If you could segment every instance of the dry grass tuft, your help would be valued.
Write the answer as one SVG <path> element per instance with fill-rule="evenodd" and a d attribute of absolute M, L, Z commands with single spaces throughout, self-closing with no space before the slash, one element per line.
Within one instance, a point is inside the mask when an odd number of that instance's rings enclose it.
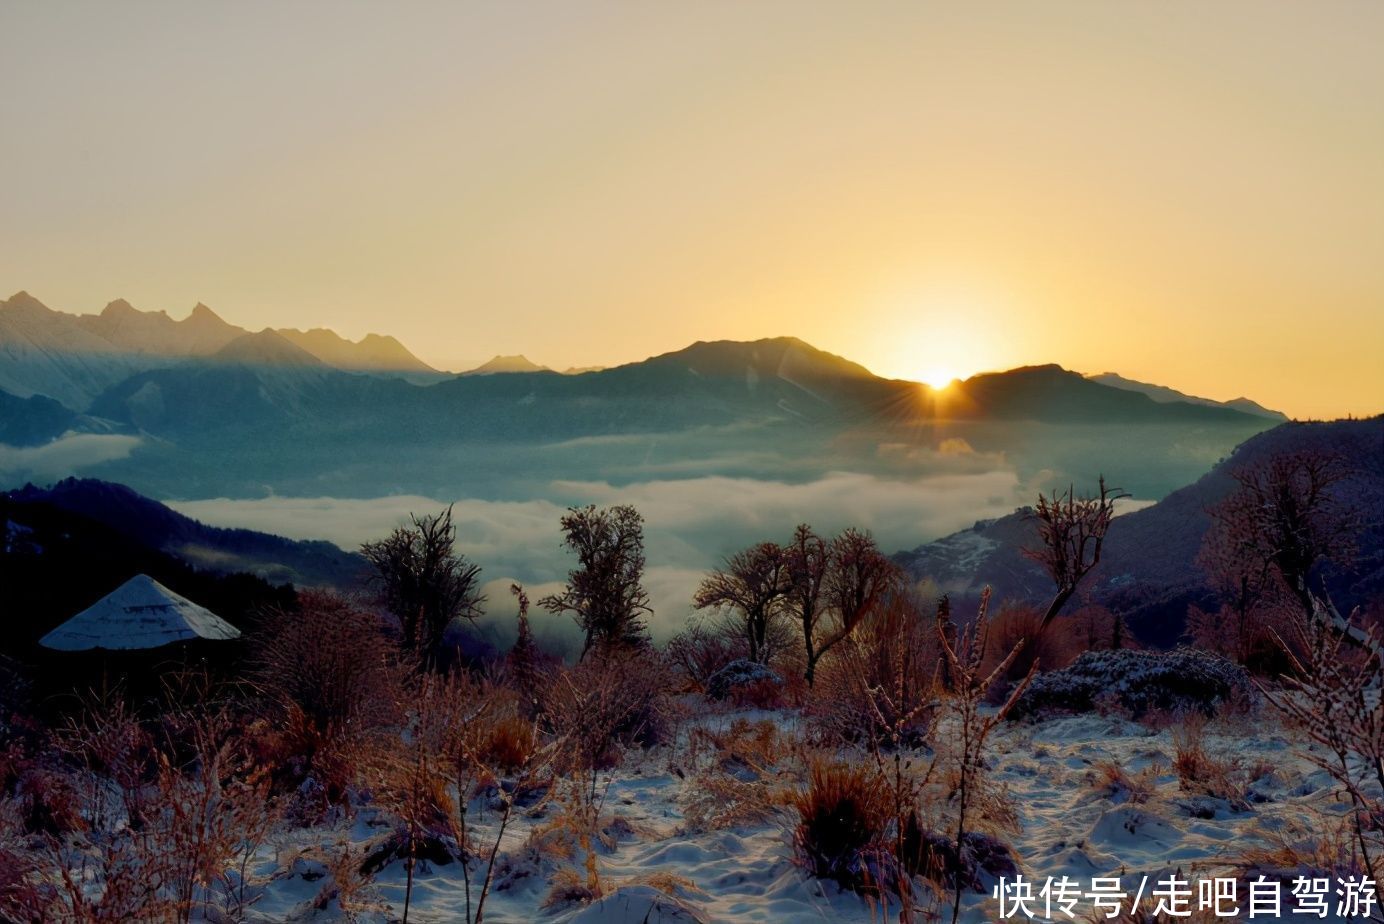
<path fill-rule="evenodd" d="M 789 797 L 781 783 L 795 775 L 802 756 L 799 742 L 782 732 L 775 723 L 765 720 L 754 722 L 738 717 L 723 731 L 698 726 L 689 733 L 688 763 L 697 769 L 689 787 L 691 795 L 684 805 L 685 831 L 719 830 L 762 823 L 786 806 Z"/>
<path fill-rule="evenodd" d="M 594 887 L 573 868 L 562 868 L 553 873 L 550 880 L 550 889 L 542 904 L 543 908 L 553 908 L 572 903 L 588 904 L 600 898 L 603 893 L 598 883 Z"/>
<path fill-rule="evenodd" d="M 41 922 L 49 918 L 49 909 L 53 902 L 53 891 L 44 878 L 45 870 L 39 858 L 29 847 L 17 804 L 12 800 L 0 800 L 0 920 L 20 922 Z"/>
<path fill-rule="evenodd" d="M 646 885 L 671 897 L 702 896 L 706 894 L 689 879 L 672 873 L 662 872 L 653 872 L 634 877 L 622 884 L 623 886 Z"/>
<path fill-rule="evenodd" d="M 1347 818 L 1335 818 L 1323 815 L 1312 825 L 1294 823 L 1280 827 L 1260 826 L 1256 833 L 1264 845 L 1246 848 L 1238 858 L 1237 866 L 1247 873 L 1270 875 L 1289 870 L 1296 876 L 1321 877 L 1339 879 L 1361 875 L 1364 871 L 1357 855 L 1350 824 Z"/>
<path fill-rule="evenodd" d="M 773 817 L 791 800 L 787 791 L 764 780 L 745 781 L 721 774 L 707 774 L 696 778 L 693 789 L 694 795 L 683 807 L 685 830 L 691 832 L 729 829 L 760 824 Z"/>
<path fill-rule="evenodd" d="M 1207 751 L 1205 745 L 1206 717 L 1196 713 L 1188 713 L 1179 725 L 1172 726 L 1170 730 L 1175 752 L 1172 767 L 1178 778 L 1181 791 L 1194 795 L 1203 795 L 1225 800 L 1237 811 L 1249 810 L 1248 796 L 1250 784 L 1273 770 L 1263 760 L 1247 764 L 1239 758 L 1224 758 Z"/>
<path fill-rule="evenodd" d="M 538 745 L 537 736 L 534 724 L 518 715 L 508 715 L 497 718 L 487 730 L 488 734 L 480 756 L 483 763 L 506 772 L 526 766 L 530 761 Z"/>
<path fill-rule="evenodd" d="M 1094 765 L 1091 776 L 1091 784 L 1095 790 L 1113 801 L 1140 804 L 1146 803 L 1156 794 L 1157 782 L 1161 769 L 1158 765 L 1151 765 L 1136 773 L 1131 773 L 1121 764 L 1114 760 L 1102 760 Z"/>
<path fill-rule="evenodd" d="M 741 717 L 733 720 L 725 730 L 719 731 L 705 727 L 694 728 L 689 735 L 690 757 L 694 763 L 703 752 L 710 752 L 715 763 L 728 772 L 745 769 L 760 777 L 771 775 L 774 767 L 793 753 L 793 743 L 783 735 L 775 723 L 766 719 L 754 722 Z"/>
<path fill-rule="evenodd" d="M 1019 653 L 1010 659 L 1006 668 L 998 674 L 998 683 L 988 692 L 991 702 L 997 703 L 1037 665 L 1043 672 L 1066 668 L 1084 651 L 1097 647 L 1110 647 L 1109 632 L 1098 632 L 1100 618 L 1113 625 L 1113 616 L 1097 616 L 1097 608 L 1085 607 L 1077 614 L 1057 620 L 1043 628 L 1043 612 L 1028 606 L 1007 603 L 995 614 L 990 626 L 982 668 L 988 674 L 1017 648 Z"/>
<path fill-rule="evenodd" d="M 790 803 L 799 819 L 794 832 L 794 842 L 799 858 L 813 876 L 835 880 L 846 888 L 859 889 L 868 882 L 870 854 L 877 849 L 885 836 L 890 814 L 886 791 L 875 772 L 864 765 L 817 761 L 810 768 L 807 788 L 790 796 Z"/>

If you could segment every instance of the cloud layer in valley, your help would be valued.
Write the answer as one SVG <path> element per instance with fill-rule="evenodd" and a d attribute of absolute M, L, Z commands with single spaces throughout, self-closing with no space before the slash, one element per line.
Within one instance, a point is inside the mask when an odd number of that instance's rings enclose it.
<path fill-rule="evenodd" d="M 616 487 L 604 482 L 553 482 L 543 498 L 520 502 L 461 499 L 452 503 L 459 548 L 483 567 L 492 614 L 512 613 L 507 586 L 515 579 L 529 585 L 533 600 L 557 587 L 573 563 L 562 548 L 559 520 L 568 505 L 632 503 L 645 518 L 648 573 L 646 582 L 656 611 L 655 635 L 665 637 L 684 625 L 692 593 L 703 572 L 725 555 L 757 540 L 787 538 L 798 523 L 808 522 L 824 533 L 852 526 L 870 530 L 888 553 L 970 526 L 975 520 L 1004 515 L 1028 497 L 1013 472 L 999 470 L 969 474 L 944 474 L 903 481 L 844 471 L 802 483 L 719 477 L 652 481 Z M 175 509 L 210 524 L 248 528 L 301 539 L 324 538 L 351 549 L 406 522 L 410 513 L 439 512 L 450 501 L 411 494 L 371 499 L 274 497 L 249 500 L 216 499 L 170 502 Z"/>
<path fill-rule="evenodd" d="M 23 480 L 48 481 L 63 477 L 92 466 L 128 457 L 140 443 L 140 438 L 135 436 L 110 434 L 84 434 L 70 432 L 44 445 L 19 447 L 0 443 L 0 477 L 13 483 Z"/>

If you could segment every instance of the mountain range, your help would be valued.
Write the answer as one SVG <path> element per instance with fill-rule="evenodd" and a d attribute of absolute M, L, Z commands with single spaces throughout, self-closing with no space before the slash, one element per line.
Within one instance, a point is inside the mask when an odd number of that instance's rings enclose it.
<path fill-rule="evenodd" d="M 120 432 L 138 434 L 146 441 L 130 465 L 103 472 L 119 480 L 137 476 L 151 490 L 245 495 L 272 490 L 356 495 L 400 491 L 455 493 L 460 484 L 485 496 L 525 496 L 532 480 L 593 479 L 623 484 L 677 467 L 685 473 L 796 479 L 835 470 L 917 472 L 943 444 L 983 454 L 1001 453 L 1020 470 L 1092 479 L 1102 463 L 1131 469 L 1128 488 L 1156 497 L 1200 474 L 1209 463 L 1272 421 L 1231 408 L 1179 402 L 1160 403 L 1133 391 L 1108 387 L 1052 365 L 975 376 L 939 392 L 917 383 L 876 377 L 863 367 L 792 338 L 698 344 L 644 361 L 580 375 L 539 372 L 457 376 L 424 387 L 398 379 L 349 373 L 327 366 L 269 332 L 240 338 L 211 361 L 138 371 L 93 397 L 86 413 Z"/>
<path fill-rule="evenodd" d="M 122 440 L 83 465 L 84 473 L 126 483 L 156 497 L 253 497 L 273 493 L 362 497 L 393 493 L 521 499 L 554 482 L 628 483 L 656 478 L 714 476 L 800 482 L 843 470 L 904 479 L 935 472 L 1004 467 L 1023 480 L 1091 482 L 1102 471 L 1119 472 L 1124 488 L 1153 499 L 1189 482 L 1241 441 L 1276 422 L 1264 409 L 1175 396 L 1121 380 L 1119 387 L 1050 364 L 976 375 L 942 389 L 874 375 L 867 368 L 793 338 L 706 342 L 617 367 L 567 374 L 546 370 L 521 357 L 500 357 L 468 374 L 445 377 L 418 361 L 391 337 L 368 337 L 354 344 L 326 331 L 242 330 L 201 305 L 180 322 L 115 301 L 97 316 L 65 315 L 20 292 L 0 306 L 0 442 L 37 451 L 0 454 L 0 476 L 12 481 L 50 477 L 58 464 L 44 447 L 72 432 Z"/>
<path fill-rule="evenodd" d="M 123 300 L 112 301 L 97 315 L 76 315 L 51 309 L 23 290 L 0 303 L 0 389 L 19 399 L 43 394 L 76 411 L 85 411 L 97 394 L 138 372 L 198 361 L 226 361 L 259 354 L 268 335 L 298 349 L 305 356 L 337 370 L 399 376 L 418 381 L 435 381 L 442 375 L 418 359 L 392 337 L 372 334 L 354 343 L 326 329 L 251 332 L 225 321 L 205 305 L 198 303 L 187 317 L 176 321 L 163 311 L 141 312 Z"/>

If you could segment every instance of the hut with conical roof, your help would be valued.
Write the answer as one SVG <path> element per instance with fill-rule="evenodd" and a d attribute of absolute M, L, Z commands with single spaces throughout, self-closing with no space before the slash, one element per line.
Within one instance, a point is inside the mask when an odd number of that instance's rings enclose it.
<path fill-rule="evenodd" d="M 38 681 L 44 693 L 58 694 L 90 690 L 106 692 L 118 683 L 127 694 L 138 699 L 159 694 L 168 672 L 194 668 L 220 675 L 238 661 L 240 631 L 222 617 L 140 573 L 42 637 L 38 644 L 49 652 L 38 661 Z"/>
<path fill-rule="evenodd" d="M 209 610 L 176 593 L 144 574 L 133 577 L 108 595 L 40 638 L 40 645 L 55 651 L 125 651 L 153 649 L 176 643 L 197 640 L 219 641 L 240 638 L 240 631 Z"/>

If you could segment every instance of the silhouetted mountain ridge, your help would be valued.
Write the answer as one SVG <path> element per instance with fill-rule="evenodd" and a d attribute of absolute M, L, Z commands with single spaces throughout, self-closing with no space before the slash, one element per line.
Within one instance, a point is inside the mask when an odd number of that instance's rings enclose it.
<path fill-rule="evenodd" d="M 1216 407 L 1225 407 L 1277 421 L 1285 421 L 1289 418 L 1283 413 L 1266 408 L 1262 405 L 1245 397 L 1239 397 L 1225 402 L 1190 395 L 1168 387 L 1136 381 L 1112 372 L 1107 372 L 1087 377 L 1091 380 L 1112 387 L 1143 393 L 1159 403 L 1181 402 Z"/>

